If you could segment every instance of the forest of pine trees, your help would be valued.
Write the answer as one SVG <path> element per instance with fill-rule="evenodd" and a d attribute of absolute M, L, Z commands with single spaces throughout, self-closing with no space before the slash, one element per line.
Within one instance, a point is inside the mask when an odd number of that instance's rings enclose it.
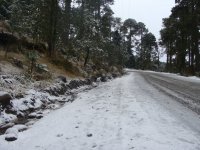
<path fill-rule="evenodd" d="M 55 57 L 59 51 L 68 58 L 75 57 L 78 61 L 82 59 L 84 67 L 91 61 L 96 65 L 119 66 L 140 69 L 152 69 L 157 70 L 159 67 L 159 47 L 155 37 L 152 33 L 149 32 L 144 23 L 131 19 L 123 21 L 119 18 L 114 17 L 111 7 L 114 3 L 114 0 L 0 0 L 0 20 L 8 22 L 11 25 L 12 33 L 16 33 L 21 37 L 26 36 L 30 38 L 36 43 L 43 42 L 47 44 L 46 53 L 51 57 Z M 169 69 L 174 63 L 174 55 L 176 54 L 174 46 L 180 47 L 176 50 L 181 54 L 176 56 L 177 63 L 182 71 L 187 65 L 183 61 L 183 56 L 185 59 L 188 54 L 190 55 L 190 64 L 196 71 L 199 63 L 199 54 L 197 50 L 198 39 L 195 31 L 191 31 L 186 33 L 176 29 L 176 32 L 171 32 L 174 34 L 180 34 L 182 38 L 180 40 L 178 35 L 170 35 L 178 40 L 168 39 L 167 40 L 168 30 L 172 30 L 168 22 L 175 23 L 169 20 L 178 21 L 177 17 L 179 17 L 181 21 L 186 16 L 178 16 L 179 7 L 185 7 L 182 1 L 173 10 L 173 14 L 169 19 L 165 19 L 164 23 L 165 27 L 161 32 L 162 36 L 162 46 L 167 46 L 168 62 Z M 188 2 L 191 9 L 193 24 L 191 29 L 196 30 L 198 24 L 194 22 L 197 16 L 196 7 L 190 6 L 195 4 L 191 4 Z M 184 49 L 177 43 L 181 40 L 188 41 L 186 46 Z M 179 52 L 179 49 L 184 50 L 184 53 Z M 189 41 L 192 41 L 188 47 Z"/>
<path fill-rule="evenodd" d="M 166 67 L 167 71 L 174 72 L 178 72 L 182 74 L 189 74 L 194 75 L 195 73 L 199 76 L 200 68 L 200 50 L 199 52 L 200 44 L 200 1 L 198 0 L 175 0 L 176 5 L 175 6 L 172 10 L 172 12 L 169 18 L 164 18 L 163 20 L 163 24 L 164 28 L 160 31 L 161 35 L 161 45 L 165 47 L 166 48 L 167 58 L 167 65 Z"/>

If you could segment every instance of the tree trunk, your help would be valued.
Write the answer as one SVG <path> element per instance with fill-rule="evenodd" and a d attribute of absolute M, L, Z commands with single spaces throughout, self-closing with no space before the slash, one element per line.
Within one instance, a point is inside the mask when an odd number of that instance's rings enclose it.
<path fill-rule="evenodd" d="M 78 36 L 79 39 L 83 38 L 85 30 L 84 24 L 85 20 L 85 12 L 84 14 L 85 8 L 85 0 L 82 0 L 81 11 L 81 15 L 80 13 L 81 17 L 81 23 L 80 30 Z"/>
<path fill-rule="evenodd" d="M 191 64 L 190 69 L 191 67 L 191 72 L 194 76 L 195 69 L 194 71 L 194 54 L 195 53 L 191 52 Z"/>
<path fill-rule="evenodd" d="M 172 47 L 170 42 L 169 47 L 169 71 L 172 72 L 173 71 L 172 68 Z"/>
<path fill-rule="evenodd" d="M 7 55 L 9 50 L 9 46 L 7 44 L 4 48 L 5 52 L 5 58 L 7 58 Z"/>
<path fill-rule="evenodd" d="M 72 0 L 65 0 L 65 14 L 66 18 L 65 16 L 66 20 L 65 19 L 66 23 L 65 29 L 63 35 L 64 33 L 63 37 L 64 43 L 67 47 L 69 43 L 70 28 L 71 20 L 71 4 Z"/>
<path fill-rule="evenodd" d="M 166 66 L 166 70 L 169 71 L 169 55 L 167 51 L 167 59 Z"/>
<path fill-rule="evenodd" d="M 57 22 L 58 6 L 58 1 L 56 0 L 51 0 L 50 9 L 49 23 L 50 23 L 49 27 L 49 31 L 48 44 L 49 55 L 52 56 L 53 56 L 53 55 L 55 52 L 56 35 L 57 29 L 56 31 L 57 27 Z"/>
<path fill-rule="evenodd" d="M 88 61 L 89 57 L 90 48 L 88 46 L 86 49 L 86 52 L 87 50 L 86 55 L 84 64 L 84 68 L 85 67 Z"/>
<path fill-rule="evenodd" d="M 100 22 L 101 18 L 101 0 L 98 0 L 97 8 L 98 7 L 97 9 L 98 11 L 97 15 L 97 18 Z"/>

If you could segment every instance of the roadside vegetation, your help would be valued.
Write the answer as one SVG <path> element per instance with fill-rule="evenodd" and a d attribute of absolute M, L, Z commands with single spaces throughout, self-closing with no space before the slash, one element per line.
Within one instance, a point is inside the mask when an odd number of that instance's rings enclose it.
<path fill-rule="evenodd" d="M 154 35 L 150 33 L 144 23 L 132 19 L 122 20 L 113 16 L 113 12 L 110 6 L 114 4 L 113 0 L 53 0 L 42 1 L 36 0 L 21 0 L 2 0 L 0 7 L 0 26 L 1 30 L 0 35 L 1 40 L 0 44 L 5 52 L 5 57 L 9 57 L 9 52 L 13 51 L 24 54 L 31 53 L 30 51 L 36 51 L 49 57 L 53 62 L 63 66 L 70 71 L 81 76 L 88 76 L 96 71 L 103 70 L 108 73 L 111 69 L 111 67 L 115 67 L 120 70 L 124 67 L 142 69 L 159 70 L 159 60 L 160 54 L 158 48 L 158 44 Z"/>

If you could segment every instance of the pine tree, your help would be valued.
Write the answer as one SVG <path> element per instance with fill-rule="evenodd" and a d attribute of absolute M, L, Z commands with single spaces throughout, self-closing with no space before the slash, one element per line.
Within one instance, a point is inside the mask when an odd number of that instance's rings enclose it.
<path fill-rule="evenodd" d="M 175 57 L 175 61 L 173 63 L 177 71 L 184 74 L 185 73 L 189 73 L 194 74 L 195 71 L 200 71 L 200 64 L 199 41 L 200 33 L 199 35 L 200 15 L 200 2 L 197 0 L 176 0 L 177 5 L 172 9 L 172 12 L 169 18 L 164 20 L 163 25 L 164 23 L 164 29 L 161 30 L 162 42 L 166 47 L 167 49 L 168 58 L 167 63 L 168 61 L 167 69 L 171 71 L 172 65 L 172 57 Z"/>
<path fill-rule="evenodd" d="M 11 12 L 10 7 L 13 1 L 14 0 L 1 0 L 0 3 L 0 20 L 9 20 L 10 18 Z"/>

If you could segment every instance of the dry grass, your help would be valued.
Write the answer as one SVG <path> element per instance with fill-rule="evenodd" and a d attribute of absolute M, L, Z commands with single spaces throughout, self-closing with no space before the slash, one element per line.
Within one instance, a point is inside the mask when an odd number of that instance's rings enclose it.
<path fill-rule="evenodd" d="M 50 58 L 44 55 L 42 56 L 40 56 L 37 62 L 38 63 L 42 64 L 46 64 L 47 65 L 50 72 L 53 76 L 54 77 L 61 75 L 64 76 L 71 78 L 82 78 L 79 75 L 75 74 L 70 71 L 67 71 L 65 67 L 63 66 L 65 65 L 61 65 L 57 64 L 59 65 L 54 64 Z M 25 55 L 21 53 L 11 52 L 8 53 L 7 58 L 5 58 L 5 51 L 2 50 L 2 48 L 0 48 L 0 63 L 3 62 L 8 61 L 6 62 L 11 62 L 11 59 L 14 58 L 21 60 L 24 64 L 27 62 L 27 59 Z M 64 63 L 63 61 L 62 63 Z"/>
<path fill-rule="evenodd" d="M 14 58 L 18 59 L 22 61 L 25 61 L 26 59 L 26 58 L 23 54 L 14 52 L 8 52 L 7 57 L 6 59 L 5 56 L 5 51 L 1 50 L 0 51 L 0 60 L 5 60 L 3 61 L 8 60 L 10 60 L 8 59 Z"/>
<path fill-rule="evenodd" d="M 50 58 L 46 56 L 43 56 L 39 58 L 38 63 L 42 64 L 46 64 L 47 65 L 49 70 L 53 75 L 54 76 L 62 75 L 65 76 L 72 78 L 76 78 L 77 76 L 74 74 L 66 70 L 63 66 L 59 65 L 56 65 L 52 63 L 52 59 L 50 59 Z"/>

